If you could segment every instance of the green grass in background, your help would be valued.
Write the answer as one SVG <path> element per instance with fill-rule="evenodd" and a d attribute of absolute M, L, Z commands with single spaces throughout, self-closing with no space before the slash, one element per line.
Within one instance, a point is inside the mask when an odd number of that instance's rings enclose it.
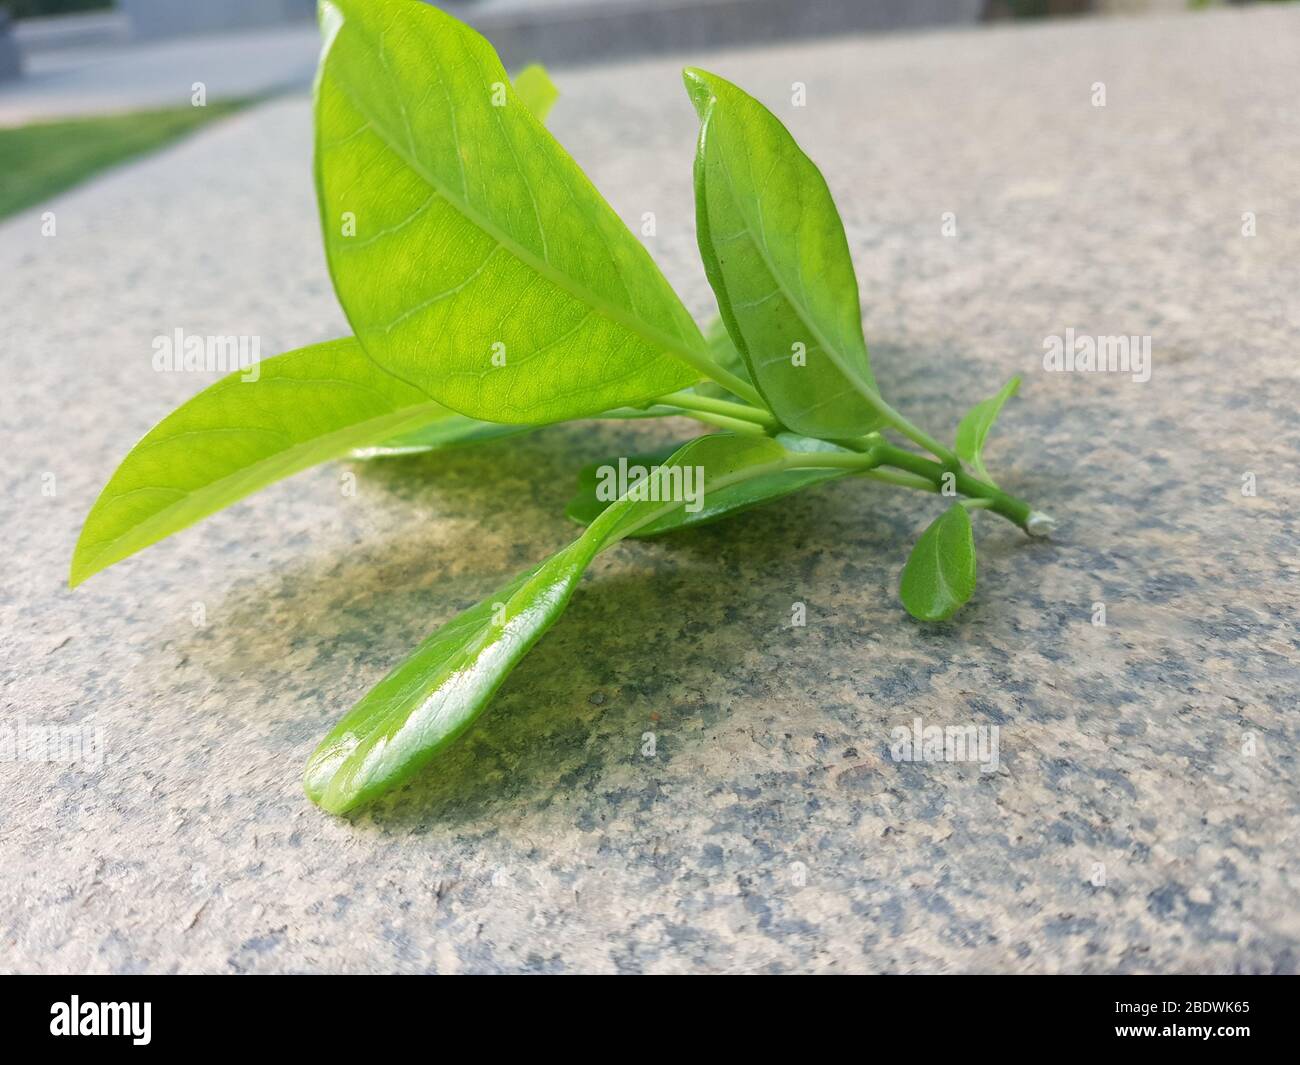
<path fill-rule="evenodd" d="M 54 121 L 0 130 L 0 218 L 43 201 L 112 165 L 160 147 L 220 117 L 228 115 L 247 105 L 247 100 L 211 101 L 206 107 L 187 106 L 122 114 Z"/>

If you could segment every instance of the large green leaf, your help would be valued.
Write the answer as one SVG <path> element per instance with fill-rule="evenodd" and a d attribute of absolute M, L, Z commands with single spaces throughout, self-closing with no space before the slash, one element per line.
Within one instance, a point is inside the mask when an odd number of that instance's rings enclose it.
<path fill-rule="evenodd" d="M 84 523 L 71 563 L 70 584 L 75 586 L 93 574 L 281 478 L 449 414 L 420 391 L 376 367 L 353 338 L 346 338 L 307 347 L 261 361 L 257 380 L 245 380 L 237 371 L 201 392 L 158 423 L 126 456 L 99 496 Z"/>
<path fill-rule="evenodd" d="M 479 34 L 433 7 L 407 0 L 322 0 L 321 15 L 325 46 L 316 85 L 317 181 L 327 256 L 338 296 L 360 342 L 378 363 L 459 413 L 493 422 L 545 423 L 640 403 L 691 384 L 710 363 L 701 333 L 652 260 L 572 160 L 517 96 L 493 48 Z"/>
<path fill-rule="evenodd" d="M 903 570 L 900 583 L 900 598 L 909 613 L 921 620 L 934 621 L 945 620 L 970 598 L 976 588 L 976 557 L 972 525 L 965 506 L 954 504 L 928 527 L 916 543 Z"/>
<path fill-rule="evenodd" d="M 679 529 L 713 522 L 750 508 L 761 505 L 813 485 L 847 475 L 852 471 L 841 468 L 801 469 L 775 471 L 708 492 L 697 510 L 679 508 L 633 533 L 636 537 L 647 538 Z M 612 502 L 601 494 L 608 496 L 609 471 L 618 469 L 621 460 L 628 469 L 639 466 L 645 469 L 664 463 L 677 449 L 675 445 L 658 451 L 613 457 L 586 466 L 579 472 L 577 491 L 566 506 L 566 516 L 581 524 L 591 524 Z M 777 439 L 788 451 L 810 453 L 820 451 L 848 453 L 834 444 L 790 434 L 779 434 Z"/>
<path fill-rule="evenodd" d="M 994 483 L 988 474 L 982 460 L 982 449 L 988 434 L 1006 400 L 1016 393 L 1020 384 L 1020 377 L 1014 377 L 996 395 L 973 406 L 959 423 L 955 439 L 955 451 L 962 460 L 970 465 L 979 477 L 990 484 Z"/>
<path fill-rule="evenodd" d="M 303 781 L 308 796 L 328 811 L 341 814 L 404 781 L 462 734 L 487 705 L 504 678 L 564 610 L 585 569 L 598 552 L 683 507 L 683 503 L 624 498 L 607 508 L 572 544 L 438 629 L 352 708 L 319 745 L 308 761 Z M 776 441 L 761 437 L 712 435 L 689 442 L 668 461 L 669 466 L 702 467 L 705 498 L 742 481 L 783 469 L 789 454 Z"/>
<path fill-rule="evenodd" d="M 812 436 L 842 438 L 858 436 L 881 424 L 863 333 L 857 284 L 841 220 L 821 173 L 774 115 L 755 99 L 716 75 L 688 68 L 685 82 L 702 123 L 695 165 L 697 235 L 701 254 L 727 328 L 750 368 L 753 381 L 778 418 L 792 430 Z"/>
<path fill-rule="evenodd" d="M 376 445 L 355 450 L 350 457 L 362 460 L 410 455 L 476 444 L 531 432 L 534 427 L 525 425 L 509 425 L 470 418 L 448 410 L 438 414 L 428 424 Z M 541 122 L 545 122 L 560 93 L 541 64 L 532 64 L 519 71 L 512 79 L 515 91 L 519 98 Z"/>

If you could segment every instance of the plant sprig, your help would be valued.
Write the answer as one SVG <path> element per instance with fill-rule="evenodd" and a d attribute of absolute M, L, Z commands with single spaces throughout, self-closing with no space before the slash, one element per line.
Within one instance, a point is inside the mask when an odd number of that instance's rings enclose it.
<path fill-rule="evenodd" d="M 155 426 L 121 462 L 87 517 L 71 563 L 72 585 L 279 479 L 334 458 L 368 459 L 476 445 L 570 419 L 692 418 L 717 431 L 649 456 L 622 456 L 650 472 L 612 498 L 600 488 L 602 465 L 585 468 L 566 513 L 586 528 L 574 542 L 438 629 L 343 717 L 308 760 L 305 790 L 323 809 L 343 813 L 405 781 L 468 728 L 518 661 L 559 617 L 594 555 L 629 537 L 649 537 L 717 519 L 830 479 L 858 477 L 956 500 L 921 535 L 902 572 L 899 598 L 921 620 L 945 620 L 973 595 L 977 578 L 971 512 L 986 509 L 1039 536 L 1051 521 L 992 482 L 981 455 L 989 430 L 1018 379 L 965 415 L 949 448 L 884 399 L 870 370 L 855 276 L 842 224 L 823 177 L 771 111 L 719 76 L 688 68 L 684 81 L 701 123 L 694 179 L 699 247 L 721 320 L 702 332 L 645 250 L 542 124 L 558 94 L 543 69 L 530 66 L 511 82 L 492 47 L 471 28 L 417 0 L 321 0 L 323 51 L 315 89 L 316 185 L 329 272 L 354 335 L 270 358 L 252 382 L 235 373 L 195 396 Z M 668 489 L 695 469 L 702 475 L 695 506 Z"/>

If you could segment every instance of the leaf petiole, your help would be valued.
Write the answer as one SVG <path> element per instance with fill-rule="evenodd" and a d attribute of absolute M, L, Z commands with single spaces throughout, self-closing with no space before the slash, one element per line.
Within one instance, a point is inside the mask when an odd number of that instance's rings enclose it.
<path fill-rule="evenodd" d="M 958 493 L 969 498 L 987 500 L 986 508 L 1006 518 L 1032 535 L 1040 535 L 1030 523 L 1031 516 L 1035 514 L 1029 504 L 998 489 L 994 486 L 971 476 L 959 468 L 950 470 L 941 464 L 885 443 L 875 449 L 883 464 L 900 469 L 926 479 L 938 486 L 944 486 L 944 477 L 952 477 L 951 486 Z"/>
<path fill-rule="evenodd" d="M 680 391 L 658 397 L 654 403 L 676 406 L 691 411 L 723 416 L 733 421 L 747 422 L 760 427 L 765 430 L 772 431 L 779 429 L 779 423 L 768 411 L 744 404 L 687 391 Z"/>
<path fill-rule="evenodd" d="M 756 389 L 748 382 L 708 359 L 702 360 L 690 357 L 689 362 L 711 379 L 735 395 L 758 407 L 764 406 L 764 401 Z M 686 353 L 679 353 L 684 359 Z"/>
<path fill-rule="evenodd" d="M 962 504 L 972 508 L 987 509 L 1008 519 L 1031 535 L 1042 536 L 1050 529 L 1050 519 L 1032 510 L 1029 504 L 959 469 L 955 470 L 887 443 L 875 441 L 864 451 L 810 452 L 791 453 L 791 468 L 846 468 L 888 483 L 935 492 L 943 491 L 946 477 L 952 479 L 947 483 L 958 493 L 968 498 Z M 894 470 L 881 470 L 884 465 Z"/>
<path fill-rule="evenodd" d="M 678 414 L 685 417 L 689 417 L 708 425 L 744 435 L 766 436 L 767 434 L 762 426 L 753 421 L 741 419 L 705 411 L 695 411 L 681 410 Z"/>
<path fill-rule="evenodd" d="M 861 471 L 861 476 L 884 483 L 937 494 L 940 488 L 925 478 L 904 472 L 877 468 Z"/>

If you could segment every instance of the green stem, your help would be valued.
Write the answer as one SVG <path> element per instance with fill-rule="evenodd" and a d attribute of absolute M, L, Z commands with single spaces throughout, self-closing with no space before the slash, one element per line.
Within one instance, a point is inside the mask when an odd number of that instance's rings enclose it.
<path fill-rule="evenodd" d="M 934 493 L 940 492 L 939 488 L 927 479 L 910 474 L 891 470 L 876 469 L 862 470 L 861 476 L 884 483 Z"/>
<path fill-rule="evenodd" d="M 768 411 L 744 404 L 687 391 L 681 391 L 657 397 L 654 403 L 677 406 L 688 410 L 714 414 L 755 424 L 766 430 L 775 430 L 779 428 L 779 422 Z"/>
<path fill-rule="evenodd" d="M 881 415 L 885 417 L 889 426 L 938 458 L 947 466 L 960 469 L 960 460 L 955 453 L 911 422 L 882 399 L 877 404 L 873 403 Z"/>
<path fill-rule="evenodd" d="M 758 408 L 763 408 L 767 405 L 752 384 L 727 370 L 709 358 L 681 350 L 673 351 L 700 372 L 732 393 Z"/>
<path fill-rule="evenodd" d="M 764 428 L 752 421 L 739 419 L 703 411 L 695 412 L 690 412 L 683 410 L 680 416 L 689 417 L 709 425 L 735 432 L 752 435 L 765 435 Z"/>
<path fill-rule="evenodd" d="M 954 469 L 881 441 L 876 441 L 863 451 L 841 452 L 809 452 L 791 453 L 789 461 L 792 468 L 842 468 L 854 470 L 865 476 L 895 484 L 943 493 L 950 487 L 954 493 L 967 497 L 963 504 L 997 513 L 1033 535 L 1043 535 L 1048 519 L 1036 512 L 1025 502 L 958 469 Z M 878 469 L 882 466 L 894 467 L 893 471 Z"/>
<path fill-rule="evenodd" d="M 879 458 L 880 464 L 894 467 L 927 479 L 942 490 L 945 486 L 945 475 L 952 478 L 950 483 L 955 492 L 973 499 L 985 500 L 982 506 L 1006 518 L 1029 533 L 1029 522 L 1034 513 L 1029 504 L 957 469 L 951 469 L 930 460 L 885 443 L 874 448 L 871 453 Z"/>

